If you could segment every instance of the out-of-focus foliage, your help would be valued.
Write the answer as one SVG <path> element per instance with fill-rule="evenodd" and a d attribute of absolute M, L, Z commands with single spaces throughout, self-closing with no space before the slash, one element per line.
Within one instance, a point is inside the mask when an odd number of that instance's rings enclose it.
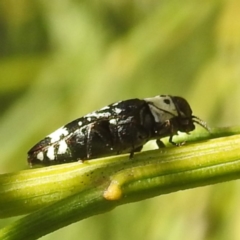
<path fill-rule="evenodd" d="M 180 95 L 189 100 L 195 114 L 208 122 L 210 126 L 220 126 L 239 125 L 240 79 L 240 0 L 180 1 L 174 0 L 106 1 L 88 1 L 72 0 L 54 1 L 39 0 L 34 1 L 26 0 L 22 1 L 4 0 L 0 2 L 0 146 L 1 153 L 0 174 L 27 168 L 26 151 L 39 140 L 60 126 L 80 116 L 118 100 L 137 97 L 142 98 L 162 94 Z M 236 181 L 215 186 L 180 192 L 133 204 L 122 206 L 107 214 L 94 217 L 60 230 L 42 239 L 140 239 L 157 240 L 191 239 L 200 240 L 239 239 L 239 206 L 240 198 L 239 183 Z M 0 225 L 4 226 L 12 220 L 1 220 Z"/>

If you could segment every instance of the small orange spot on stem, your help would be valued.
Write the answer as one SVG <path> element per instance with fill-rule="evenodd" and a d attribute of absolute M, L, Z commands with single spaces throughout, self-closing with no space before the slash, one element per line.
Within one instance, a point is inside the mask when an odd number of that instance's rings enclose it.
<path fill-rule="evenodd" d="M 104 193 L 104 195 L 103 195 L 106 200 L 115 201 L 115 200 L 119 200 L 122 196 L 122 191 L 120 186 L 118 182 L 116 181 L 112 181 L 107 189 Z"/>

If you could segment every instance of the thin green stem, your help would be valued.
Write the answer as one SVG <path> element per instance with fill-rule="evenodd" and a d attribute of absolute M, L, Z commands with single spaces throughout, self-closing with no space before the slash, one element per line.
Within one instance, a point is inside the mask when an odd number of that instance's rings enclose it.
<path fill-rule="evenodd" d="M 209 140 L 199 143 L 188 144 L 182 147 L 165 148 L 158 150 L 146 151 L 136 155 L 133 159 L 129 160 L 126 155 L 96 160 L 87 161 L 82 164 L 76 163 L 38 169 L 3 175 L 0 178 L 0 215 L 4 217 L 28 213 L 37 210 L 1 230 L 0 239 L 35 239 L 75 222 L 93 215 L 108 211 L 119 205 L 144 199 L 172 192 L 231 180 L 238 179 L 240 175 L 240 140 L 239 129 L 216 129 L 214 133 L 208 134 L 208 138 L 215 136 L 228 136 Z M 194 141 L 204 138 L 201 134 L 191 140 Z M 179 136 L 177 140 L 181 141 L 182 136 Z"/>

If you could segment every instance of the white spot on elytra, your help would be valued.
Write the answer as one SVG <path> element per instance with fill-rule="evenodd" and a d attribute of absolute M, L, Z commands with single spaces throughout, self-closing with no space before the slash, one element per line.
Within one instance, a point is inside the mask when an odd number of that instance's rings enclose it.
<path fill-rule="evenodd" d="M 51 143 L 53 143 L 58 141 L 62 138 L 60 137 L 67 136 L 69 133 L 67 129 L 62 127 L 63 128 L 60 128 L 54 132 L 47 136 L 51 139 Z"/>
<path fill-rule="evenodd" d="M 43 161 L 44 157 L 43 152 L 39 152 L 36 157 L 37 157 L 38 160 Z"/>
<path fill-rule="evenodd" d="M 105 110 L 107 110 L 111 107 L 107 106 L 106 106 L 102 108 L 101 107 L 100 111 Z"/>
<path fill-rule="evenodd" d="M 116 125 L 117 123 L 116 119 L 112 119 L 108 122 L 111 124 Z"/>
<path fill-rule="evenodd" d="M 48 149 L 47 154 L 46 154 L 49 159 L 50 160 L 54 160 L 55 159 L 54 150 L 54 146 L 50 146 Z"/>
<path fill-rule="evenodd" d="M 97 111 L 99 112 L 93 112 L 89 114 L 86 115 L 85 117 L 86 117 L 88 121 L 92 121 L 92 118 L 99 118 L 97 119 L 102 118 L 107 118 L 112 115 L 111 114 L 110 112 L 103 112 Z"/>
<path fill-rule="evenodd" d="M 80 127 L 81 127 L 83 123 L 81 122 L 83 121 L 79 121 L 78 124 Z"/>
<path fill-rule="evenodd" d="M 115 108 L 114 111 L 118 114 L 119 114 L 123 111 L 119 108 Z"/>
<path fill-rule="evenodd" d="M 66 153 L 66 152 L 68 148 L 68 146 L 64 140 L 61 140 L 59 143 L 58 151 L 57 154 L 62 154 Z"/>

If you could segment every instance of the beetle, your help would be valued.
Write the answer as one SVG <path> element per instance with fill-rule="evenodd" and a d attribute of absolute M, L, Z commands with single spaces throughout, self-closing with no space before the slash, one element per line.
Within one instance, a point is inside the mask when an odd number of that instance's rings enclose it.
<path fill-rule="evenodd" d="M 178 144 L 173 141 L 173 137 L 178 131 L 188 133 L 195 129 L 194 123 L 198 124 L 208 130 L 207 124 L 196 116 L 192 115 L 192 111 L 188 102 L 183 98 L 178 96 L 164 95 L 159 95 L 151 98 L 139 99 L 136 98 L 117 102 L 79 118 L 63 126 L 39 142 L 28 151 L 28 161 L 30 166 L 39 165 L 51 165 L 72 162 L 80 160 L 82 161 L 95 158 L 114 155 L 124 153 L 130 153 L 130 158 L 132 158 L 135 152 L 141 151 L 144 144 L 151 140 L 156 139 L 159 146 L 161 145 L 160 139 L 164 137 L 169 137 L 169 142 L 177 146 L 183 143 Z"/>

